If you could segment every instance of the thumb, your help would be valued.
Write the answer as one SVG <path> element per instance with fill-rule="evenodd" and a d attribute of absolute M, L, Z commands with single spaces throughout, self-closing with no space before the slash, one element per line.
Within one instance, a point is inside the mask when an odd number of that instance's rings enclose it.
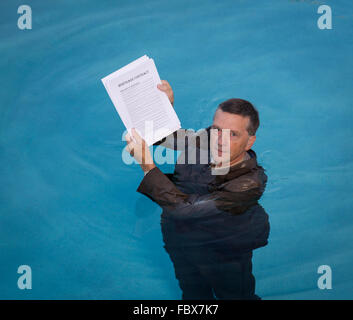
<path fill-rule="evenodd" d="M 162 90 L 163 91 L 167 90 L 167 86 L 163 83 L 161 84 L 159 84 L 157 85 L 158 89 Z"/>

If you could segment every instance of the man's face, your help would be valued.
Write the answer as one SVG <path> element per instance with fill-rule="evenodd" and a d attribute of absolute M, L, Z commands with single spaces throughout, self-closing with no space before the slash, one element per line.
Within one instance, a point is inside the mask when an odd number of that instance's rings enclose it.
<path fill-rule="evenodd" d="M 222 111 L 220 108 L 216 111 L 211 129 L 211 137 L 210 144 L 212 156 L 216 163 L 222 163 L 223 166 L 228 164 L 232 165 L 242 160 L 246 151 L 250 149 L 255 141 L 256 136 L 249 136 L 247 129 L 249 124 L 250 118 Z"/>

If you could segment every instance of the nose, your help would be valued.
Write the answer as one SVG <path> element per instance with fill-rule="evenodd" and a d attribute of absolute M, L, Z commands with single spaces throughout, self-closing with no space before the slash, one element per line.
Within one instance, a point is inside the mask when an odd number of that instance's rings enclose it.
<path fill-rule="evenodd" d="M 217 139 L 218 145 L 222 145 L 224 144 L 226 145 L 230 142 L 228 141 L 229 139 L 227 130 L 218 130 L 218 137 Z"/>
<path fill-rule="evenodd" d="M 218 130 L 217 134 L 218 132 L 218 139 L 217 140 L 218 144 L 222 144 L 222 131 L 220 130 Z"/>

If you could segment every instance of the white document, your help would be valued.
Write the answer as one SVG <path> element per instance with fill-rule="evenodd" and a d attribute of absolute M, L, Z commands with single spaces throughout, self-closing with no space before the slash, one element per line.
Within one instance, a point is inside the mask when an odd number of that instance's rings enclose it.
<path fill-rule="evenodd" d="M 161 83 L 154 61 L 145 55 L 125 66 L 102 79 L 101 79 L 120 117 L 129 133 L 131 133 L 131 128 L 136 128 L 139 133 L 149 146 L 178 130 L 181 126 L 180 122 L 166 94 L 157 88 L 157 84 Z"/>

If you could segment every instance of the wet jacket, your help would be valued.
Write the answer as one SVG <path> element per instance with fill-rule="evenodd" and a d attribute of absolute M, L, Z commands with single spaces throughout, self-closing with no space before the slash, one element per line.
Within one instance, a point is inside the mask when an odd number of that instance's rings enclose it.
<path fill-rule="evenodd" d="M 167 246 L 190 246 L 214 243 L 231 245 L 235 249 L 239 251 L 248 251 L 267 244 L 269 229 L 268 216 L 264 210 L 258 202 L 265 189 L 267 178 L 263 168 L 258 165 L 256 154 L 252 149 L 248 151 L 250 158 L 230 167 L 229 172 L 223 175 L 213 175 L 211 169 L 211 160 L 209 147 L 207 147 L 208 163 L 200 163 L 200 146 L 197 142 L 193 147 L 197 150 L 196 163 L 177 163 L 173 174 L 164 174 L 157 166 L 149 171 L 142 180 L 137 191 L 147 196 L 159 205 L 163 210 L 161 220 L 164 239 Z M 187 159 L 189 137 L 185 136 L 185 148 L 179 158 Z M 176 149 L 176 136 L 174 132 L 174 145 L 169 143 L 168 147 Z M 209 139 L 209 128 L 205 129 Z M 155 144 L 163 144 L 165 139 Z"/>

